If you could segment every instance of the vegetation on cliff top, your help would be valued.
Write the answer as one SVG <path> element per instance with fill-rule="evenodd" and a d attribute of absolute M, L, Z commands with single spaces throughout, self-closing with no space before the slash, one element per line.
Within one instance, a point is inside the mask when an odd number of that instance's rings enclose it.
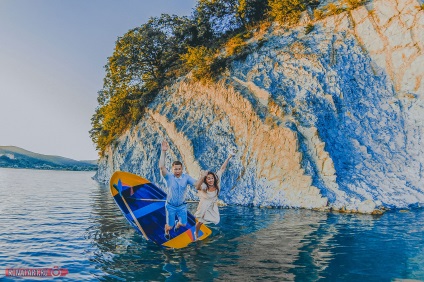
<path fill-rule="evenodd" d="M 289 27 L 298 23 L 302 13 L 306 10 L 310 12 L 315 9 L 314 16 L 318 18 L 363 4 L 363 0 L 346 0 L 339 6 L 331 6 L 316 10 L 320 0 L 199 0 L 191 16 L 187 17 L 172 16 L 164 14 L 159 17 L 152 18 L 146 23 L 129 31 L 117 40 L 115 48 L 105 67 L 106 72 L 103 87 L 98 93 L 98 106 L 92 118 L 92 128 L 89 133 L 102 156 L 107 146 L 111 144 L 127 129 L 140 120 L 146 107 L 163 87 L 172 83 L 176 78 L 191 72 L 193 79 L 201 81 L 213 81 L 226 68 L 231 61 L 241 58 L 251 51 L 246 41 L 256 33 L 265 33 L 273 21 Z M 310 24 L 308 31 L 314 29 Z"/>

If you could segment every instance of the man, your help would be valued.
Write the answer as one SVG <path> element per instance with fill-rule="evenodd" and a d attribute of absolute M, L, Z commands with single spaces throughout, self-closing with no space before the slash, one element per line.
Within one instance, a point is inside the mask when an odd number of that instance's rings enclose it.
<path fill-rule="evenodd" d="M 163 141 L 161 147 L 161 153 L 159 162 L 159 166 L 162 175 L 166 180 L 168 188 L 167 200 L 165 205 L 166 215 L 165 233 L 165 237 L 168 241 L 170 237 L 169 231 L 174 227 L 175 232 L 178 228 L 187 224 L 187 205 L 185 201 L 185 196 L 188 184 L 195 185 L 197 181 L 189 175 L 182 173 L 183 169 L 182 163 L 179 161 L 174 161 L 172 165 L 172 173 L 168 172 L 165 166 L 165 158 L 166 152 L 169 148 L 167 141 Z M 178 220 L 174 220 L 177 215 Z"/>

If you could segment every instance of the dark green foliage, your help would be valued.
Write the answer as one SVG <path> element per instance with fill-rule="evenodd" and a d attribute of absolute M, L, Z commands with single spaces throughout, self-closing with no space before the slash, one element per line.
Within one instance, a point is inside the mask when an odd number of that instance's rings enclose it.
<path fill-rule="evenodd" d="M 344 0 L 344 1 L 346 4 L 348 9 L 354 9 L 365 4 L 366 4 L 366 0 Z"/>
<path fill-rule="evenodd" d="M 314 30 L 314 25 L 312 24 L 308 24 L 305 28 L 305 34 L 308 34 Z"/>
<path fill-rule="evenodd" d="M 217 41 L 222 42 L 226 37 L 226 35 L 246 29 L 250 25 L 258 22 L 264 18 L 269 8 L 268 5 L 268 0 L 199 0 L 196 6 L 193 16 L 197 24 L 200 37 L 203 37 L 203 45 L 208 46 L 214 45 Z"/>
<path fill-rule="evenodd" d="M 304 2 L 306 6 L 307 7 L 308 7 L 312 10 L 316 9 L 319 6 L 321 2 L 321 0 L 304 0 Z"/>
<path fill-rule="evenodd" d="M 270 15 L 274 20 L 286 25 L 292 25 L 297 24 L 300 18 L 302 12 L 304 12 L 309 7 L 312 9 L 316 8 L 320 2 L 319 0 L 269 0 L 270 11 L 269 12 Z"/>
<path fill-rule="evenodd" d="M 218 38 L 222 35 L 229 31 L 235 30 L 243 26 L 244 26 L 244 19 L 237 13 L 239 4 L 237 0 L 216 0 L 212 1 L 208 0 L 199 0 L 196 6 L 195 13 L 195 17 L 200 28 L 203 32 L 203 36 L 207 38 Z"/>

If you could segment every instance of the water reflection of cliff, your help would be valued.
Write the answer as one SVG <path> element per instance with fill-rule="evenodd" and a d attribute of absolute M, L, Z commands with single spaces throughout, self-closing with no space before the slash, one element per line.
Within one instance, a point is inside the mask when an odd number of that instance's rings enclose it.
<path fill-rule="evenodd" d="M 170 276 L 170 278 L 183 277 L 195 280 L 210 281 L 218 278 L 227 281 L 254 281 L 259 279 L 292 280 L 303 275 L 293 270 L 303 267 L 298 262 L 300 257 L 305 255 L 309 257 L 307 278 L 314 272 L 317 278 L 321 270 L 326 268 L 332 256 L 325 246 L 321 249 L 314 246 L 315 250 L 311 251 L 302 249 L 311 244 L 307 236 L 316 236 L 317 231 L 321 230 L 327 219 L 327 214 L 303 210 L 260 209 L 236 206 L 222 208 L 222 220 L 219 227 L 213 228 L 214 236 L 204 242 L 199 242 L 192 247 L 176 252 L 169 256 L 168 267 L 174 270 L 180 268 L 178 275 Z M 324 246 L 326 241 L 333 237 L 333 233 L 329 230 L 316 239 L 313 245 L 317 245 L 319 240 Z M 184 267 L 179 263 L 183 262 Z M 176 254 L 178 259 L 174 258 Z"/>
<path fill-rule="evenodd" d="M 308 276 L 312 281 L 318 279 L 318 274 L 311 276 L 312 271 L 311 267 L 318 270 L 326 267 L 328 261 L 331 257 L 331 253 L 327 251 L 316 249 L 311 252 L 306 252 L 303 248 L 311 242 L 307 238 L 318 231 L 327 218 L 327 214 L 303 210 L 258 210 L 255 222 L 251 224 L 256 226 L 258 221 L 265 225 L 268 220 L 269 225 L 252 233 L 248 233 L 234 239 L 237 243 L 236 257 L 228 264 L 224 264 L 219 267 L 220 277 L 226 280 L 236 276 L 238 279 L 247 281 L 261 279 L 293 280 L 299 275 L 293 270 L 303 266 L 296 264 L 300 257 L 308 257 L 309 261 Z M 321 238 L 316 238 L 316 240 L 326 240 L 325 235 Z M 245 224 L 250 223 L 249 219 Z"/>

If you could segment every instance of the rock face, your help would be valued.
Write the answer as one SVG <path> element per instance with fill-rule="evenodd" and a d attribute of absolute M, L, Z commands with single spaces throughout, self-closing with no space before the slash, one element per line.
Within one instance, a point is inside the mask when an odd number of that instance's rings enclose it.
<path fill-rule="evenodd" d="M 223 176 L 220 197 L 226 203 L 249 205 L 315 208 L 329 207 L 370 213 L 377 203 L 389 207 L 403 207 L 424 202 L 423 168 L 424 162 L 423 132 L 424 113 L 424 12 L 420 3 L 413 0 L 380 0 L 356 9 L 326 18 L 314 23 L 314 29 L 307 35 L 303 26 L 289 30 L 277 28 L 264 36 L 264 43 L 243 60 L 234 62 L 230 70 L 219 83 L 206 86 L 193 82 L 188 78 L 182 79 L 161 93 L 150 106 L 142 121 L 120 137 L 116 145 L 110 147 L 100 162 L 96 178 L 106 183 L 114 170 L 123 170 L 143 175 L 166 189 L 158 168 L 161 139 L 167 139 L 171 146 L 167 164 L 176 159 L 182 160 L 188 173 L 196 178 L 201 169 L 217 170 L 232 148 L 237 148 L 238 152 Z M 190 190 L 189 197 L 194 197 L 194 190 Z"/>

